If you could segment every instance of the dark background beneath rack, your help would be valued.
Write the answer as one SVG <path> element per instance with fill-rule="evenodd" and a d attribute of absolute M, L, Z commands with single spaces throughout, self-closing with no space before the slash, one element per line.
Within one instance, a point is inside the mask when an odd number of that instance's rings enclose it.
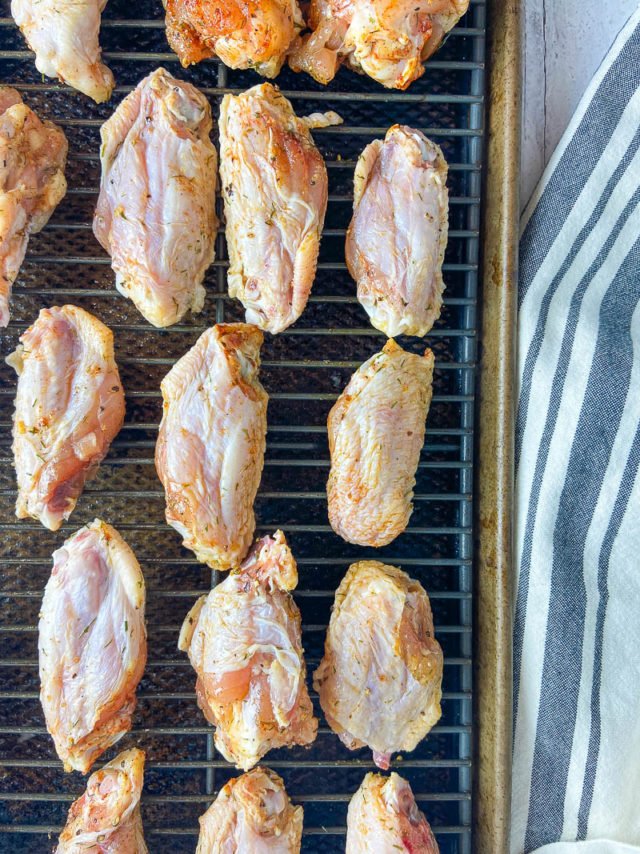
<path fill-rule="evenodd" d="M 434 829 L 443 854 L 468 854 L 471 850 L 472 647 L 471 643 L 473 415 L 484 78 L 484 3 L 473 0 L 468 13 L 407 93 L 390 91 L 343 68 L 329 88 L 285 69 L 277 81 L 299 114 L 335 108 L 346 123 L 313 133 L 328 166 L 330 198 L 317 276 L 308 307 L 295 327 L 264 341 L 261 379 L 270 396 L 267 455 L 256 508 L 259 534 L 282 527 L 298 561 L 300 580 L 295 597 L 302 611 L 304 644 L 310 673 L 318 663 L 335 589 L 351 561 L 371 556 L 402 567 L 424 584 L 432 600 L 437 636 L 445 652 L 443 718 L 412 754 L 394 758 L 393 768 L 407 778 Z M 51 554 L 74 531 L 97 516 L 115 525 L 135 550 L 146 578 L 149 658 L 131 731 L 105 758 L 134 743 L 148 752 L 142 808 L 147 843 L 152 854 L 194 851 L 199 819 L 223 783 L 238 773 L 215 752 L 212 735 L 195 703 L 193 670 L 176 647 L 179 625 L 195 598 L 210 587 L 213 574 L 180 545 L 179 536 L 163 522 L 163 498 L 152 460 L 161 408 L 159 383 L 173 362 L 214 322 L 242 320 L 241 306 L 226 295 L 224 237 L 219 235 L 217 259 L 206 275 L 207 297 L 203 313 L 165 331 L 154 330 L 114 289 L 110 263 L 90 231 L 99 180 L 99 127 L 130 88 L 160 63 L 205 90 L 216 118 L 220 95 L 259 83 L 256 73 L 232 71 L 212 60 L 184 71 L 167 47 L 160 2 L 110 0 L 103 16 L 101 42 L 118 86 L 109 104 L 97 106 L 82 95 L 40 76 L 4 1 L 0 11 L 0 81 L 19 87 L 29 105 L 60 124 L 69 138 L 68 192 L 42 234 L 33 237 L 13 294 L 11 324 L 0 336 L 0 354 L 4 359 L 41 307 L 70 302 L 90 310 L 113 329 L 127 404 L 126 423 L 95 479 L 85 490 L 69 522 L 53 535 L 34 521 L 14 519 L 15 484 L 9 445 L 15 376 L 2 360 L 0 383 L 0 851 L 18 854 L 51 850 L 71 802 L 85 787 L 80 774 L 65 775 L 45 729 L 38 697 L 37 622 L 42 592 L 50 572 Z M 350 218 L 353 165 L 362 147 L 397 121 L 420 128 L 441 145 L 449 163 L 450 229 L 445 268 L 445 308 L 427 342 L 436 355 L 435 388 L 409 528 L 394 543 L 376 552 L 345 544 L 329 528 L 324 488 L 328 472 L 326 413 L 354 370 L 385 343 L 355 299 L 355 287 L 344 265 L 344 234 Z M 343 852 L 347 802 L 373 764 L 368 750 L 347 752 L 322 719 L 314 746 L 270 752 L 265 762 L 284 778 L 291 798 L 305 808 L 304 852 Z M 401 340 L 404 347 L 420 352 L 422 341 Z"/>

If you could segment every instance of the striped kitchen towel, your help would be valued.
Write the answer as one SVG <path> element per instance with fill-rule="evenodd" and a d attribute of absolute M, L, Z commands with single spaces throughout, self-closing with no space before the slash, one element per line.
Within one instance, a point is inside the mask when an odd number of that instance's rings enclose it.
<path fill-rule="evenodd" d="M 519 394 L 516 435 L 516 527 L 517 585 L 514 636 L 514 735 L 511 854 L 541 850 L 546 854 L 624 854 L 640 849 L 640 8 L 621 33 L 585 95 L 524 216 L 520 250 L 518 361 Z"/>

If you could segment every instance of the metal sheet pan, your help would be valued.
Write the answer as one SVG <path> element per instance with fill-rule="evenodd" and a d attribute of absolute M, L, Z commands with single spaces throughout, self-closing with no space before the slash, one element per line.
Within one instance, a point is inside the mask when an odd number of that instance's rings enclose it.
<path fill-rule="evenodd" d="M 344 115 L 345 126 L 314 133 L 329 170 L 330 200 L 317 278 L 308 308 L 294 328 L 264 342 L 262 380 L 271 395 L 266 463 L 257 504 L 258 533 L 283 527 L 298 560 L 301 582 L 295 595 L 303 615 L 304 643 L 310 672 L 319 659 L 333 593 L 349 563 L 374 552 L 344 544 L 328 527 L 324 489 L 328 468 L 326 414 L 353 370 L 384 343 L 383 337 L 369 326 L 344 263 L 344 231 L 350 217 L 353 165 L 362 147 L 396 121 L 418 126 L 441 145 L 450 164 L 451 228 L 445 268 L 446 289 L 444 314 L 426 341 L 436 354 L 435 393 L 418 475 L 414 512 L 407 533 L 374 556 L 401 566 L 422 581 L 432 598 L 437 634 L 445 652 L 443 720 L 413 754 L 399 758 L 393 767 L 409 779 L 436 833 L 442 854 L 496 853 L 504 849 L 506 819 L 507 741 L 507 702 L 490 703 L 497 666 L 504 684 L 511 655 L 504 626 L 494 647 L 486 641 L 488 602 L 506 608 L 506 545 L 500 539 L 500 573 L 484 573 L 487 557 L 503 528 L 487 525 L 484 517 L 499 500 L 481 487 L 486 478 L 504 478 L 501 502 L 509 501 L 507 461 L 492 472 L 483 467 L 486 434 L 498 428 L 487 415 L 494 399 L 481 380 L 479 457 L 474 463 L 478 284 L 481 251 L 495 259 L 497 293 L 512 293 L 513 235 L 500 237 L 488 225 L 495 214 L 494 193 L 511 181 L 517 143 L 513 134 L 501 133 L 494 95 L 500 91 L 499 67 L 516 82 L 514 56 L 494 41 L 488 120 L 496 133 L 485 147 L 485 13 L 491 11 L 494 29 L 517 17 L 517 8 L 501 0 L 473 0 L 467 15 L 407 93 L 390 92 L 344 68 L 327 88 L 285 70 L 277 81 L 299 113 L 332 108 Z M 98 106 L 65 87 L 40 77 L 4 2 L 0 28 L 0 80 L 18 87 L 31 107 L 62 125 L 70 141 L 69 191 L 44 231 L 33 239 L 15 289 L 10 327 L 0 335 L 0 355 L 5 356 L 42 306 L 72 302 L 90 310 L 114 329 L 117 356 L 127 397 L 126 423 L 94 482 L 88 486 L 68 524 L 55 534 L 13 516 L 15 493 L 9 434 L 15 378 L 3 364 L 0 374 L 0 851 L 25 852 L 46 850 L 64 822 L 68 805 L 84 789 L 81 775 L 65 775 L 46 733 L 38 699 L 36 619 L 53 549 L 81 525 L 98 515 L 117 527 L 137 553 L 147 581 L 150 655 L 132 731 L 118 746 L 137 744 L 148 752 L 142 815 L 151 852 L 194 851 L 198 817 L 234 771 L 215 751 L 211 732 L 195 704 L 193 671 L 176 648 L 177 630 L 192 601 L 217 579 L 182 546 L 163 518 L 163 496 L 152 463 L 160 407 L 159 380 L 211 322 L 242 319 L 241 307 L 226 296 L 224 238 L 219 236 L 217 260 L 205 279 L 208 294 L 203 313 L 163 332 L 151 329 L 131 305 L 115 292 L 110 264 L 89 230 L 99 179 L 98 128 L 122 96 L 159 63 L 201 87 L 211 99 L 215 116 L 221 95 L 260 82 L 253 72 L 232 72 L 215 60 L 182 71 L 165 42 L 160 2 L 143 0 L 133 8 L 123 0 L 110 0 L 103 19 L 102 44 L 118 85 L 110 104 Z M 343 851 L 347 802 L 372 764 L 368 751 L 346 752 L 323 720 L 314 747 L 271 752 L 264 761 L 284 777 L 292 799 L 305 807 L 304 852 Z M 484 305 L 480 342 L 484 360 L 503 358 L 489 343 L 491 302 Z M 484 754 L 493 725 L 500 726 L 500 746 L 489 760 Z M 483 582 L 474 585 L 474 518 L 478 519 L 476 551 Z M 400 342 L 418 352 L 424 345 L 414 339 Z M 479 470 L 480 482 L 474 509 L 474 478 Z"/>

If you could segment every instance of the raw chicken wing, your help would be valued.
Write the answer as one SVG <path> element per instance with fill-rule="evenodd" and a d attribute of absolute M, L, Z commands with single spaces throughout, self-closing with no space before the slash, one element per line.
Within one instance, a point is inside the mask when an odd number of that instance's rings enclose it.
<path fill-rule="evenodd" d="M 12 0 L 11 7 L 12 16 L 36 55 L 35 65 L 38 71 L 48 77 L 57 78 L 90 97 L 98 103 L 109 100 L 114 84 L 112 72 L 100 61 L 99 33 L 102 13 L 107 0 Z"/>
<path fill-rule="evenodd" d="M 390 339 L 382 350 L 367 361 L 356 371 L 329 414 L 328 427 L 331 467 L 327 488 L 330 522 L 334 530 L 348 542 L 379 547 L 388 544 L 406 528 L 412 511 L 413 486 L 425 432 L 425 422 L 432 396 L 433 354 L 428 348 L 423 357 L 405 351 Z"/>
<path fill-rule="evenodd" d="M 274 333 L 280 332 L 296 321 L 306 306 L 314 278 L 328 195 L 327 173 L 323 158 L 314 145 L 308 128 L 342 122 L 335 113 L 315 114 L 306 120 L 296 116 L 289 101 L 269 83 L 253 87 L 239 96 L 224 95 L 220 115 L 220 169 L 226 221 L 226 234 L 230 260 L 228 275 L 229 295 L 239 298 L 246 310 L 246 320 Z"/>
<path fill-rule="evenodd" d="M 146 633 L 144 621 L 145 587 L 141 570 L 133 552 L 114 528 L 97 519 L 71 536 L 54 554 L 52 574 L 46 586 L 39 621 L 39 668 L 41 684 L 40 696 L 47 726 L 66 771 L 76 770 L 86 773 L 101 754 L 129 731 L 136 702 L 135 691 L 146 664 Z"/>
<path fill-rule="evenodd" d="M 30 108 L 23 103 L 20 94 L 14 89 L 0 86 L 0 327 L 6 326 L 9 320 L 9 300 L 11 289 L 25 256 L 29 237 L 43 228 L 56 206 L 65 194 L 67 185 L 64 175 L 68 145 L 62 130 L 49 121 L 42 122 Z"/>
<path fill-rule="evenodd" d="M 251 544 L 255 523 L 253 504 L 259 486 L 265 450 L 267 395 L 258 379 L 262 333 L 255 326 L 238 323 L 216 325 L 202 334 L 192 349 L 176 363 L 161 383 L 164 406 L 156 449 L 156 468 L 166 494 L 166 519 L 183 537 L 183 544 L 194 551 L 199 560 L 216 569 L 225 570 L 238 565 Z"/>
<path fill-rule="evenodd" d="M 6 360 L 19 374 L 13 425 L 13 449 L 18 485 L 16 512 L 18 518 L 32 517 L 40 520 L 44 526 L 54 531 L 69 517 L 86 482 L 92 478 L 123 423 L 125 409 L 124 396 L 114 355 L 112 332 L 92 315 L 80 308 L 69 305 L 41 310 L 38 319 L 20 338 L 21 343 Z"/>
<path fill-rule="evenodd" d="M 409 783 L 394 772 L 388 777 L 369 772 L 349 804 L 347 822 L 347 836 L 345 854 L 384 854 L 399 851 L 409 854 L 439 854 L 439 849 L 429 825 L 423 813 L 419 811 Z"/>
<path fill-rule="evenodd" d="M 141 750 L 134 748 L 122 752 L 112 761 L 90 776 L 85 793 L 71 805 L 66 825 L 61 835 L 54 854 L 134 854 L 149 854 L 144 840 L 139 803 L 142 789 L 145 754 Z"/>
<path fill-rule="evenodd" d="M 361 561 L 351 565 L 337 591 L 325 643 L 324 657 L 314 674 L 313 682 L 329 725 L 349 749 L 370 746 L 376 765 L 388 769 L 391 754 L 398 751 L 412 751 L 439 719 L 443 662 L 442 650 L 434 637 L 433 620 L 429 600 L 422 586 L 398 568 L 375 561 Z"/>
<path fill-rule="evenodd" d="M 218 221 L 215 211 L 215 194 L 217 178 L 217 154 L 209 135 L 212 127 L 211 110 L 207 99 L 191 84 L 176 79 L 160 67 L 139 83 L 135 90 L 125 98 L 101 130 L 102 181 L 93 226 L 96 237 L 111 257 L 118 291 L 133 301 L 145 318 L 156 327 L 165 327 L 179 321 L 190 308 L 195 313 L 202 311 L 206 292 L 202 284 L 206 270 L 214 259 Z"/>
<path fill-rule="evenodd" d="M 305 71 L 324 85 L 333 79 L 341 63 L 345 61 L 356 71 L 363 72 L 388 88 L 405 89 L 424 72 L 423 61 L 433 53 L 446 34 L 466 11 L 470 0 L 353 0 L 311 0 L 309 22 L 312 32 L 297 40 L 290 53 L 289 62 L 294 71 Z"/>
<path fill-rule="evenodd" d="M 272 748 L 310 743 L 315 739 L 317 726 L 305 681 L 306 671 L 301 640 L 301 615 L 289 591 L 295 588 L 298 578 L 295 562 L 282 532 L 277 530 L 273 538 L 265 537 L 256 543 L 246 560 L 206 596 L 200 597 L 184 621 L 178 647 L 187 652 L 198 677 L 196 688 L 199 704 L 209 722 L 216 726 L 215 744 L 226 759 L 244 770 L 249 769 Z"/>
<path fill-rule="evenodd" d="M 388 132 L 384 141 L 376 140 L 367 146 L 357 162 L 354 179 L 354 214 L 346 237 L 346 258 L 349 269 L 358 286 L 358 299 L 369 315 L 373 326 L 391 337 L 403 334 L 421 336 L 427 334 L 440 314 L 443 289 L 442 266 L 447 241 L 448 221 L 447 165 L 440 148 L 419 132 L 408 127 L 395 125 Z"/>
<path fill-rule="evenodd" d="M 252 68 L 265 77 L 275 77 L 283 65 L 289 48 L 298 33 L 305 25 L 297 0 L 229 0 L 221 4 L 208 3 L 203 0 L 165 0 L 167 39 L 184 67 L 216 55 L 228 66 L 235 69 Z"/>
<path fill-rule="evenodd" d="M 226 783 L 208 810 L 200 819 L 200 834 L 196 854 L 299 854 L 300 850 L 303 824 L 303 808 L 291 804 L 281 778 L 268 768 L 259 767 Z"/>

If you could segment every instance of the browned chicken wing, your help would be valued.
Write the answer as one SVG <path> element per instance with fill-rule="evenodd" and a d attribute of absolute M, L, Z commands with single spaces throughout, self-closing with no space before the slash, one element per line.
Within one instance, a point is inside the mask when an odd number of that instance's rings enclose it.
<path fill-rule="evenodd" d="M 411 751 L 439 719 L 443 662 L 442 650 L 434 637 L 433 619 L 428 597 L 422 586 L 400 569 L 374 561 L 360 561 L 350 567 L 337 591 L 325 643 L 324 656 L 312 679 L 327 721 L 349 750 L 367 746 L 371 748 L 374 760 L 379 767 L 388 769 L 391 754 L 398 751 Z"/>
<path fill-rule="evenodd" d="M 253 68 L 265 77 L 275 77 L 285 60 L 288 49 L 299 31 L 305 26 L 297 0 L 227 0 L 223 3 L 213 3 L 206 0 L 165 0 L 167 39 L 185 67 L 216 55 L 230 68 Z"/>
<path fill-rule="evenodd" d="M 30 235 L 38 232 L 44 227 L 53 211 L 65 194 L 67 185 L 64 175 L 68 145 L 62 130 L 49 121 L 41 121 L 31 109 L 23 103 L 20 94 L 13 88 L 0 87 L 0 327 L 6 326 L 9 320 L 9 299 L 12 287 L 24 259 Z"/>
<path fill-rule="evenodd" d="M 388 88 L 404 89 L 424 72 L 423 61 L 431 55 L 441 42 L 443 37 L 466 11 L 470 0 L 370 0 L 311 0 L 309 22 L 312 32 L 297 40 L 290 53 L 289 62 L 294 71 L 305 71 L 323 84 L 332 80 L 342 62 L 347 62 L 354 70 L 365 73 Z"/>

